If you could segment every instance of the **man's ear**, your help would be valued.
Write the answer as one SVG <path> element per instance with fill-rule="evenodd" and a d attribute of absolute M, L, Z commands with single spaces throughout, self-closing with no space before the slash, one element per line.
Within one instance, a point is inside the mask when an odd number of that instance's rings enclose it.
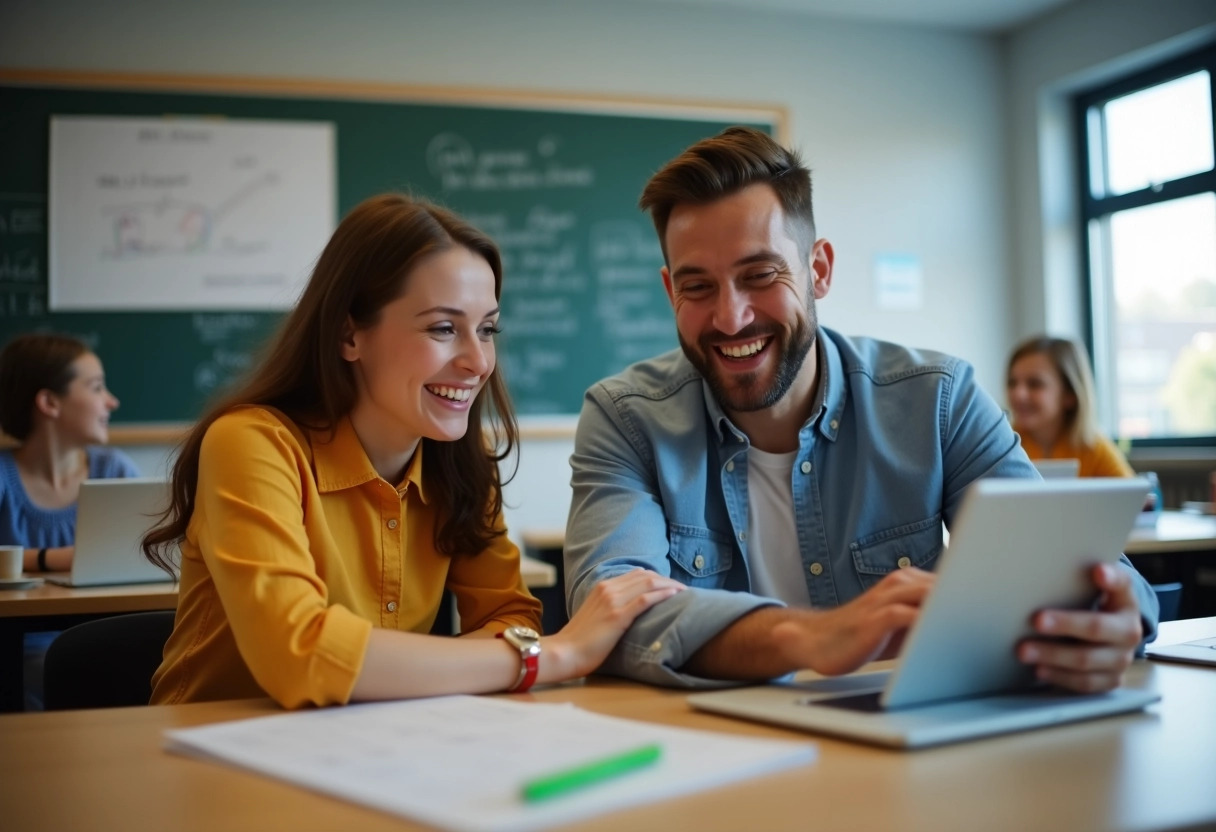
<path fill-rule="evenodd" d="M 661 275 L 666 293 L 671 304 L 674 310 L 674 294 L 670 271 L 666 265 L 661 268 Z"/>
<path fill-rule="evenodd" d="M 353 362 L 359 360 L 359 333 L 354 324 L 352 319 L 348 316 L 345 323 L 343 334 L 340 344 L 340 353 L 343 359 L 349 362 Z"/>
<path fill-rule="evenodd" d="M 812 281 L 811 289 L 816 299 L 821 300 L 828 294 L 831 285 L 834 259 L 834 251 L 831 243 L 824 238 L 820 238 L 813 244 L 809 259 L 809 264 Z"/>

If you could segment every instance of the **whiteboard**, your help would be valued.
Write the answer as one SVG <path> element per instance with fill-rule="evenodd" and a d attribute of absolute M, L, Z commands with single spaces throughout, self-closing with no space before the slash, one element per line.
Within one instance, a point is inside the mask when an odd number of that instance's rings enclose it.
<path fill-rule="evenodd" d="M 293 306 L 335 224 L 335 131 L 332 123 L 192 118 L 144 118 L 52 116 L 50 127 L 48 231 L 48 303 L 54 311 L 128 310 L 281 310 Z"/>

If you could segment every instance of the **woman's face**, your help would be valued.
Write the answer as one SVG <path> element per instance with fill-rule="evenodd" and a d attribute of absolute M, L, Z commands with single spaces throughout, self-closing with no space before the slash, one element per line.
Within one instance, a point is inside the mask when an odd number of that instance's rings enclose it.
<path fill-rule="evenodd" d="M 468 410 L 494 370 L 496 360 L 494 338 L 499 311 L 493 271 L 484 258 L 460 246 L 425 257 L 405 279 L 404 293 L 383 308 L 375 326 L 353 332 L 342 346 L 343 358 L 353 364 L 359 392 L 353 417 L 360 428 L 374 432 L 372 436 L 359 436 L 380 446 L 406 447 L 424 437 L 442 441 L 458 440 L 468 431 Z"/>
<path fill-rule="evenodd" d="M 1063 428 L 1066 415 L 1076 406 L 1075 396 L 1069 392 L 1061 376 L 1050 357 L 1042 353 L 1031 353 L 1016 360 L 1010 368 L 1007 380 L 1007 395 L 1012 413 L 1014 427 L 1020 432 L 1026 432 L 1041 440 L 1046 437 L 1053 442 Z"/>
<path fill-rule="evenodd" d="M 83 444 L 104 444 L 108 439 L 108 425 L 111 412 L 119 406 L 119 402 L 106 387 L 104 371 L 101 361 L 92 353 L 84 353 L 72 363 L 73 378 L 62 395 L 52 394 L 52 401 L 55 407 L 55 423 L 60 433 Z"/>

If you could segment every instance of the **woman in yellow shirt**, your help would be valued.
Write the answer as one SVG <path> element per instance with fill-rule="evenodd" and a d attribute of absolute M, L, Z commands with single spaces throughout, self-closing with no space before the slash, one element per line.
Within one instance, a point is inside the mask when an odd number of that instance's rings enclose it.
<path fill-rule="evenodd" d="M 1007 395 L 1012 413 L 1012 422 L 1030 459 L 1076 459 L 1080 460 L 1079 477 L 1132 477 L 1135 473 L 1115 445 L 1101 433 L 1094 411 L 1094 386 L 1087 358 L 1082 347 L 1071 340 L 1042 336 L 1025 340 L 1015 348 L 1009 360 L 1007 372 Z"/>
<path fill-rule="evenodd" d="M 448 211 L 401 196 L 384 194 L 361 203 L 342 221 L 320 257 L 302 297 L 247 382 L 210 410 L 183 443 L 172 476 L 172 506 L 143 540 L 148 559 L 171 570 L 179 546 L 181 587 L 175 626 L 152 684 L 154 704 L 269 695 L 285 707 L 512 689 L 577 677 L 596 669 L 637 615 L 683 588 L 677 582 L 640 569 L 617 577 L 557 634 L 537 638 L 540 606 L 520 581 L 518 549 L 505 537 L 498 466 L 518 442 L 514 417 L 494 356 L 502 277 L 500 256 L 492 241 Z M 454 593 L 464 635 L 456 640 L 428 635 L 445 591 Z M 493 418 L 490 443 L 483 436 L 482 415 Z"/>

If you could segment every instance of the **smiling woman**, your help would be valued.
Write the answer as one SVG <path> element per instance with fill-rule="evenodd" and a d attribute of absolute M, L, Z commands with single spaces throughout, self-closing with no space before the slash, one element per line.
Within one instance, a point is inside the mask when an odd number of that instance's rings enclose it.
<path fill-rule="evenodd" d="M 63 335 L 40 333 L 17 336 L 0 353 L 0 430 L 19 443 L 16 448 L 0 450 L 0 545 L 24 546 L 23 571 L 62 571 L 71 568 L 76 534 L 76 504 L 83 479 L 133 477 L 139 473 L 132 461 L 117 449 L 102 447 L 107 441 L 110 414 L 120 404 L 107 388 L 102 362 L 82 341 Z M 56 632 L 28 634 L 25 638 L 25 709 L 41 709 L 42 660 Z"/>
<path fill-rule="evenodd" d="M 619 577 L 558 634 L 539 638 L 540 605 L 527 591 L 519 575 L 519 551 L 505 535 L 498 463 L 512 451 L 517 435 L 512 409 L 498 370 L 494 345 L 503 277 L 499 252 L 490 239 L 449 211 L 399 195 L 383 195 L 361 203 L 342 221 L 321 255 L 303 295 L 247 381 L 201 419 L 181 449 L 174 469 L 171 508 L 143 542 L 149 560 L 171 570 L 171 553 L 180 547 L 181 592 L 175 627 L 153 682 L 153 702 L 167 703 L 269 695 L 286 707 L 441 694 L 525 690 L 534 682 L 561 681 L 595 669 L 636 615 L 680 589 L 677 583 L 641 570 Z M 445 594 L 454 593 L 465 636 L 455 641 L 429 635 Z M 499 447 L 487 447 L 480 429 L 484 414 L 494 418 Z"/>

